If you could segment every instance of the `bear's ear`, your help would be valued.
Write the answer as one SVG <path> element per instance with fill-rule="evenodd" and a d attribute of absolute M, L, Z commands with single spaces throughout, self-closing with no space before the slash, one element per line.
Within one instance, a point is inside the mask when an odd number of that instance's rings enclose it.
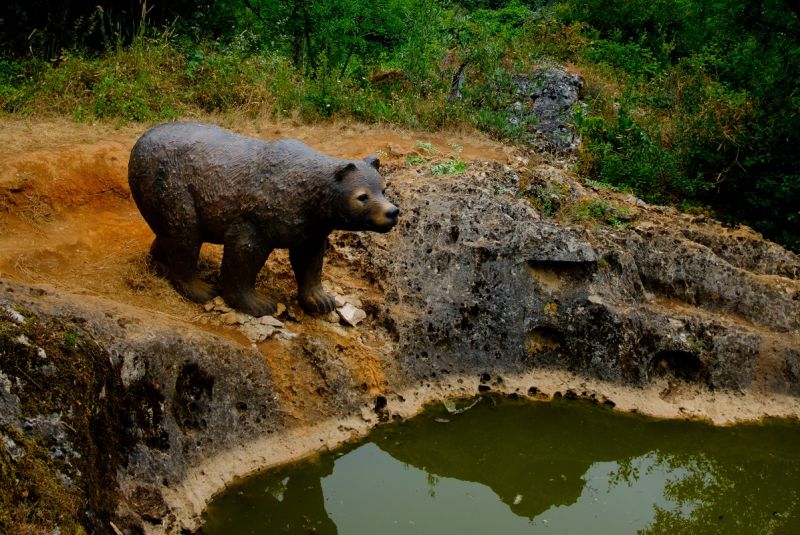
<path fill-rule="evenodd" d="M 339 181 L 343 180 L 347 173 L 356 169 L 356 165 L 351 162 L 341 167 L 336 171 L 335 176 L 335 180 Z"/>
<path fill-rule="evenodd" d="M 363 161 L 364 161 L 369 165 L 373 167 L 376 171 L 380 171 L 380 162 L 378 158 L 373 156 L 369 156 L 363 159 Z"/>

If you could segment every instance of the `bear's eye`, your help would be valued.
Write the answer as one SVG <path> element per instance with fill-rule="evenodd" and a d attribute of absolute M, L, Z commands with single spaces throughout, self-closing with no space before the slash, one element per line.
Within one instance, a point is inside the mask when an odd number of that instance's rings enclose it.
<path fill-rule="evenodd" d="M 367 201 L 369 199 L 369 195 L 365 193 L 363 193 L 357 197 L 357 200 L 363 203 Z"/>

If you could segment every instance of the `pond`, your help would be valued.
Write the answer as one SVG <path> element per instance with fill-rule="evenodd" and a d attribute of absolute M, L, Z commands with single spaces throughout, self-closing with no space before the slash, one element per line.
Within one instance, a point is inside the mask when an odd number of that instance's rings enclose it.
<path fill-rule="evenodd" d="M 800 533 L 800 426 L 797 422 L 775 421 L 718 428 L 701 422 L 659 420 L 617 412 L 581 401 L 538 402 L 487 397 L 435 406 L 409 421 L 381 426 L 362 442 L 295 464 L 274 469 L 241 481 L 213 500 L 205 513 L 204 535 L 307 533 L 352 535 L 365 534 L 472 534 L 591 533 L 595 534 L 658 533 Z"/>

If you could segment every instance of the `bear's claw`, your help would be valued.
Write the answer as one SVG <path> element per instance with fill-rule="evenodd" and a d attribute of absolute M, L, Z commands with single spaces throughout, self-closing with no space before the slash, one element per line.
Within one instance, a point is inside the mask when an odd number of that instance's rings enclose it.
<path fill-rule="evenodd" d="M 305 293 L 300 294 L 299 299 L 298 299 L 301 306 L 305 311 L 314 314 L 324 314 L 333 311 L 336 307 L 335 298 L 320 287 Z"/>
<path fill-rule="evenodd" d="M 213 285 L 196 278 L 188 281 L 174 281 L 174 284 L 180 293 L 192 301 L 200 303 L 204 303 L 218 295 L 218 293 Z"/>
<path fill-rule="evenodd" d="M 224 299 L 229 306 L 254 317 L 259 317 L 269 315 L 273 315 L 277 309 L 276 303 L 271 299 L 257 292 L 253 291 L 251 292 L 223 295 Z"/>

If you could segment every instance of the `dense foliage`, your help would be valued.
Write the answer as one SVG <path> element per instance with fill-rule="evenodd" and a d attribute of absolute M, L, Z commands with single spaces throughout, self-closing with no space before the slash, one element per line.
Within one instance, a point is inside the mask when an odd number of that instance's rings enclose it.
<path fill-rule="evenodd" d="M 624 90 L 613 111 L 595 106 L 593 116 L 578 118 L 587 137 L 583 158 L 584 171 L 604 181 L 627 186 L 654 201 L 713 206 L 723 218 L 744 221 L 796 250 L 800 249 L 800 49 L 800 4 L 786 0 L 728 0 L 724 2 L 705 2 L 697 0 L 592 0 L 563 3 L 559 8 L 560 20 L 585 22 L 592 41 L 580 52 L 587 60 L 614 73 Z"/>
<path fill-rule="evenodd" d="M 578 165 L 587 177 L 630 188 L 649 201 L 712 208 L 720 217 L 749 224 L 790 247 L 800 251 L 800 91 L 800 6 L 790 0 L 559 0 L 471 0 L 457 1 L 415 0 L 105 0 L 60 3 L 8 0 L 0 8 L 0 107 L 7 113 L 71 113 L 76 119 L 103 118 L 149 121 L 206 111 L 239 111 L 293 116 L 308 120 L 339 116 L 425 128 L 470 124 L 512 140 L 517 133 L 505 115 L 512 101 L 510 79 L 546 58 L 567 62 L 586 78 L 588 108 L 575 118 L 585 140 Z"/>

